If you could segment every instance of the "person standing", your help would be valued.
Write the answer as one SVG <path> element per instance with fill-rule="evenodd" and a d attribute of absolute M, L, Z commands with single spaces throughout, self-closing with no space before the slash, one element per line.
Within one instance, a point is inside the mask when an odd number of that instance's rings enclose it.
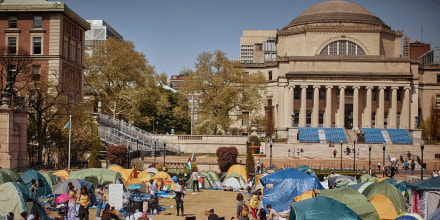
<path fill-rule="evenodd" d="M 182 180 L 179 180 L 177 186 L 176 185 L 175 196 L 177 212 L 177 216 L 179 216 L 179 208 L 181 211 L 183 217 L 184 214 L 183 199 L 184 193 L 183 193 L 184 188 L 184 184 Z"/>
<path fill-rule="evenodd" d="M 194 170 L 191 175 L 191 177 L 193 181 L 193 192 L 195 192 L 195 188 L 197 188 L 197 191 L 200 192 L 199 189 L 198 173 L 197 170 Z"/>
<path fill-rule="evenodd" d="M 378 172 L 381 172 L 381 169 L 380 171 L 381 167 L 381 164 L 379 163 L 377 164 L 378 168 Z"/>
<path fill-rule="evenodd" d="M 36 197 L 38 193 L 37 191 L 38 191 L 37 189 L 38 185 L 36 180 L 34 179 L 31 180 L 32 185 L 30 189 L 31 193 L 32 192 Z"/>
<path fill-rule="evenodd" d="M 292 148 L 292 157 L 295 157 L 295 148 Z"/>
<path fill-rule="evenodd" d="M 414 160 L 412 160 L 411 165 L 411 175 L 414 175 L 415 168 L 415 164 Z"/>
<path fill-rule="evenodd" d="M 359 160 L 360 154 L 360 149 L 358 147 L 357 152 L 357 157 Z"/>
<path fill-rule="evenodd" d="M 150 181 L 148 185 L 149 195 L 150 193 L 150 198 L 151 198 L 155 199 L 157 195 L 157 183 L 152 179 L 150 179 Z"/>
<path fill-rule="evenodd" d="M 409 166 L 408 160 L 405 160 L 403 164 L 404 173 L 406 173 Z"/>
<path fill-rule="evenodd" d="M 257 212 L 260 204 L 259 197 L 259 193 L 261 189 L 258 189 L 252 193 L 252 196 L 249 205 L 251 209 L 252 217 L 253 219 L 257 219 Z"/>
<path fill-rule="evenodd" d="M 397 159 L 395 166 L 395 170 L 396 174 L 398 174 L 398 170 L 399 166 L 400 165 L 398 160 Z"/>
<path fill-rule="evenodd" d="M 303 156 L 303 152 L 304 152 L 303 148 L 300 149 L 301 155 L 302 158 Z"/>
<path fill-rule="evenodd" d="M 288 152 L 288 157 L 290 157 L 290 156 L 291 151 L 289 147 Z"/>
<path fill-rule="evenodd" d="M 97 204 L 97 210 L 96 217 L 100 217 L 101 215 L 101 211 L 103 203 L 103 198 L 104 192 L 102 190 L 102 186 L 101 184 L 97 184 L 97 188 L 95 190 L 95 196 Z"/>
<path fill-rule="evenodd" d="M 88 207 L 90 203 L 90 197 L 89 192 L 88 192 L 86 187 L 85 186 L 81 186 L 81 191 L 77 201 L 80 205 L 78 213 L 80 220 L 89 220 L 89 211 Z"/>
<path fill-rule="evenodd" d="M 76 197 L 77 192 L 74 188 L 73 184 L 69 186 L 69 190 L 68 197 L 69 198 L 68 203 L 68 214 L 67 219 L 70 220 L 75 220 L 76 216 Z"/>
<path fill-rule="evenodd" d="M 236 215 L 238 220 L 247 220 L 250 218 L 247 216 L 242 216 L 243 206 L 244 202 L 243 199 L 243 195 L 240 193 L 238 193 L 236 199 L 238 201 L 236 207 Z"/>
<path fill-rule="evenodd" d="M 336 158 L 336 156 L 337 152 L 336 147 L 333 152 L 334 158 Z"/>
<path fill-rule="evenodd" d="M 257 173 L 260 174 L 261 172 L 260 173 L 261 169 L 261 163 L 259 158 L 257 161 Z"/>
<path fill-rule="evenodd" d="M 252 182 L 252 178 L 250 177 L 249 177 L 246 184 L 246 188 L 248 195 L 248 201 L 250 201 L 250 196 L 252 189 L 252 184 L 253 186 Z"/>

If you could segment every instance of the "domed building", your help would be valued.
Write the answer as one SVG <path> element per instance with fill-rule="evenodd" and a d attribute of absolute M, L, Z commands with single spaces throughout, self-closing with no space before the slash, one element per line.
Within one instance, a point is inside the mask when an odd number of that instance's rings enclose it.
<path fill-rule="evenodd" d="M 410 141 L 420 142 L 420 131 L 415 131 L 419 114 L 420 80 L 418 63 L 401 56 L 403 31 L 394 30 L 371 12 L 363 7 L 354 3 L 342 1 L 330 1 L 317 4 L 306 10 L 284 27 L 276 32 L 276 61 L 244 64 L 245 70 L 251 74 L 260 71 L 266 75 L 268 88 L 266 114 L 272 114 L 277 138 L 288 138 L 291 144 L 298 141 L 308 142 L 301 132 L 305 133 L 302 128 L 345 128 L 348 138 L 327 140 L 327 142 L 341 141 L 346 142 L 356 139 L 356 133 L 361 133 L 373 128 L 378 131 L 394 128 L 407 130 Z M 372 143 L 394 142 L 392 130 L 389 135 L 382 133 L 384 138 L 375 139 Z M 254 60 L 265 60 L 258 57 L 260 48 L 255 46 Z M 321 142 L 326 140 L 312 138 L 312 142 Z M 315 129 L 312 133 L 315 138 L 319 131 Z"/>

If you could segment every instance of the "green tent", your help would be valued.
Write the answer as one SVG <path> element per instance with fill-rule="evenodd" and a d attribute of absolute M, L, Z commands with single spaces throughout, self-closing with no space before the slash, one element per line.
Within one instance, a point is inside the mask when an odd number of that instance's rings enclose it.
<path fill-rule="evenodd" d="M 378 194 L 382 194 L 388 197 L 393 203 L 398 213 L 399 214 L 406 213 L 407 209 L 406 210 L 404 198 L 402 194 L 396 187 L 389 183 L 385 181 L 379 181 L 381 182 L 376 182 L 368 186 L 362 193 L 369 199 L 375 195 Z"/>
<path fill-rule="evenodd" d="M 98 184 L 111 183 L 117 183 L 117 179 L 121 177 L 120 173 L 112 170 L 109 170 L 105 168 L 88 168 L 90 169 L 86 169 L 77 171 L 72 171 L 68 179 L 80 179 L 85 180 L 91 183 L 95 186 Z"/>
<path fill-rule="evenodd" d="M 12 177 L 12 175 L 11 177 L 7 171 L 6 170 L 8 169 L 0 169 L 0 184 L 8 182 L 16 182 L 17 179 Z"/>
<path fill-rule="evenodd" d="M 24 186 L 16 182 L 9 182 L 0 185 L 0 219 L 6 219 L 6 217 L 9 212 L 13 212 L 16 219 L 18 219 L 22 211 L 26 211 L 30 214 L 35 215 L 37 211 L 41 220 L 50 219 L 45 212 L 43 207 L 32 192 Z"/>
<path fill-rule="evenodd" d="M 363 182 L 365 183 L 360 183 L 352 185 L 349 185 L 347 186 L 356 190 L 361 193 L 363 193 L 363 191 L 370 185 L 374 183 L 372 182 Z"/>
<path fill-rule="evenodd" d="M 53 189 L 53 185 L 54 186 L 60 182 L 60 178 L 56 176 L 51 173 L 47 172 L 41 172 L 40 174 L 45 177 L 46 180 L 49 184 L 51 188 L 52 189 Z"/>
<path fill-rule="evenodd" d="M 290 204 L 291 211 L 290 213 L 289 220 L 305 220 L 303 219 L 312 220 L 332 219 L 345 220 L 360 220 L 361 218 L 352 210 L 346 205 L 335 200 L 324 196 L 320 196 L 318 197 L 312 198 Z"/>
<path fill-rule="evenodd" d="M 27 189 L 30 189 L 32 185 L 32 179 L 34 179 L 36 180 L 38 184 L 37 191 L 38 194 L 37 195 L 38 197 L 47 195 L 52 194 L 52 190 L 51 187 L 44 176 L 34 170 L 29 170 L 25 172 L 24 172 L 20 177 L 22 180 Z"/>
<path fill-rule="evenodd" d="M 355 212 L 360 218 L 365 219 L 380 219 L 373 205 L 369 202 L 365 196 L 356 190 L 352 188 L 347 187 L 345 188 L 341 188 L 325 190 L 320 190 L 319 196 L 324 196 L 333 199 L 342 203 Z"/>
<path fill-rule="evenodd" d="M 318 177 L 313 169 L 306 165 L 304 165 L 297 168 L 297 170 L 298 170 L 313 176 L 317 178 L 318 180 Z"/>
<path fill-rule="evenodd" d="M 413 190 L 424 191 L 440 191 L 440 175 L 439 177 L 435 177 L 428 179 L 408 184 L 407 187 Z"/>
<path fill-rule="evenodd" d="M 21 179 L 19 175 L 15 172 L 10 169 L 6 168 L 1 168 L 0 171 L 2 173 L 5 175 L 9 176 L 9 178 L 13 181 L 10 181 L 10 182 L 17 182 L 18 179 Z M 8 183 L 9 181 L 7 181 Z M 0 183 L 1 185 L 1 181 Z"/>
<path fill-rule="evenodd" d="M 358 183 L 371 182 L 376 182 L 374 181 L 378 178 L 367 174 L 365 174 L 363 175 L 360 177 L 359 176 Z"/>
<path fill-rule="evenodd" d="M 408 187 L 407 189 L 408 182 L 399 180 L 389 179 L 386 179 L 382 181 L 385 181 L 391 184 L 397 188 L 400 192 L 404 192 L 410 189 Z"/>

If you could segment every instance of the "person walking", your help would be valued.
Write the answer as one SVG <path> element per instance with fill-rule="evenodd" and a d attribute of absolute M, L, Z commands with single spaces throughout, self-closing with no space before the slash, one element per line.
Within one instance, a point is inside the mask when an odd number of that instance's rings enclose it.
<path fill-rule="evenodd" d="M 290 156 L 291 151 L 289 147 L 288 152 L 288 157 L 290 157 Z"/>
<path fill-rule="evenodd" d="M 148 185 L 148 189 L 150 196 L 150 198 L 155 199 L 157 196 L 157 183 L 152 179 L 150 179 L 150 181 Z"/>
<path fill-rule="evenodd" d="M 68 197 L 69 198 L 68 203 L 68 214 L 67 219 L 70 220 L 75 220 L 76 216 L 76 202 L 77 192 L 74 188 L 73 184 L 69 186 L 69 190 Z"/>
<path fill-rule="evenodd" d="M 197 191 L 200 192 L 199 189 L 198 174 L 197 170 L 194 170 L 191 175 L 193 182 L 193 193 L 195 190 L 196 187 L 197 189 Z"/>
<path fill-rule="evenodd" d="M 399 161 L 400 160 L 397 160 L 395 166 L 395 170 L 396 174 L 398 174 L 399 164 L 400 166 Z"/>
<path fill-rule="evenodd" d="M 336 158 L 337 152 L 337 150 L 335 148 L 333 152 L 334 158 Z"/>
<path fill-rule="evenodd" d="M 102 186 L 101 184 L 97 184 L 97 188 L 95 190 L 95 195 L 97 206 L 97 208 L 96 217 L 100 217 L 101 215 L 101 211 L 103 203 L 103 199 L 104 191 L 102 190 Z"/>
<path fill-rule="evenodd" d="M 405 160 L 403 164 L 404 173 L 406 173 L 409 167 L 409 163 L 408 160 Z"/>
<path fill-rule="evenodd" d="M 414 160 L 412 160 L 411 165 L 411 175 L 414 175 L 415 168 L 415 164 Z"/>
<path fill-rule="evenodd" d="M 176 196 L 175 198 L 176 200 L 177 216 L 179 216 L 179 208 L 181 211 L 181 216 L 185 215 L 184 214 L 184 205 L 183 207 L 184 196 L 186 192 L 185 187 L 183 180 L 179 180 L 177 185 L 176 188 L 175 192 Z"/>
<path fill-rule="evenodd" d="M 360 156 L 360 149 L 358 147 L 357 152 L 357 157 L 359 160 Z"/>
<path fill-rule="evenodd" d="M 259 158 L 257 161 L 257 173 L 260 174 L 261 168 L 261 163 Z"/>
<path fill-rule="evenodd" d="M 242 214 L 244 201 L 243 200 L 243 195 L 240 193 L 238 193 L 236 199 L 238 201 L 236 207 L 236 215 L 238 220 L 249 220 L 249 217 L 247 216 L 243 216 Z"/>
<path fill-rule="evenodd" d="M 89 211 L 88 207 L 90 203 L 90 197 L 89 192 L 88 192 L 86 187 L 85 186 L 81 186 L 81 191 L 77 201 L 80 205 L 78 213 L 80 220 L 89 220 Z"/>
<path fill-rule="evenodd" d="M 36 180 L 34 179 L 31 180 L 32 185 L 30 189 L 31 192 L 36 196 L 38 195 L 38 191 L 37 189 L 38 185 Z"/>
<path fill-rule="evenodd" d="M 304 151 L 303 148 L 300 149 L 301 155 L 302 158 L 303 156 Z"/>

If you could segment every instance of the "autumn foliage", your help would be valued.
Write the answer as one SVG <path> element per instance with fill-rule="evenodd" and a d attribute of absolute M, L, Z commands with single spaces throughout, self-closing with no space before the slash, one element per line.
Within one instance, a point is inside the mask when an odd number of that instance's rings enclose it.
<path fill-rule="evenodd" d="M 221 147 L 219 148 L 218 148 L 216 153 L 218 158 L 218 162 L 219 168 L 221 171 L 222 172 L 227 172 L 230 167 L 235 164 L 237 164 L 237 161 L 238 151 L 236 147 Z"/>
<path fill-rule="evenodd" d="M 127 147 L 120 145 L 118 146 L 111 146 L 107 147 L 107 153 L 106 160 L 111 164 L 117 164 L 121 166 L 125 166 L 127 157 Z"/>

